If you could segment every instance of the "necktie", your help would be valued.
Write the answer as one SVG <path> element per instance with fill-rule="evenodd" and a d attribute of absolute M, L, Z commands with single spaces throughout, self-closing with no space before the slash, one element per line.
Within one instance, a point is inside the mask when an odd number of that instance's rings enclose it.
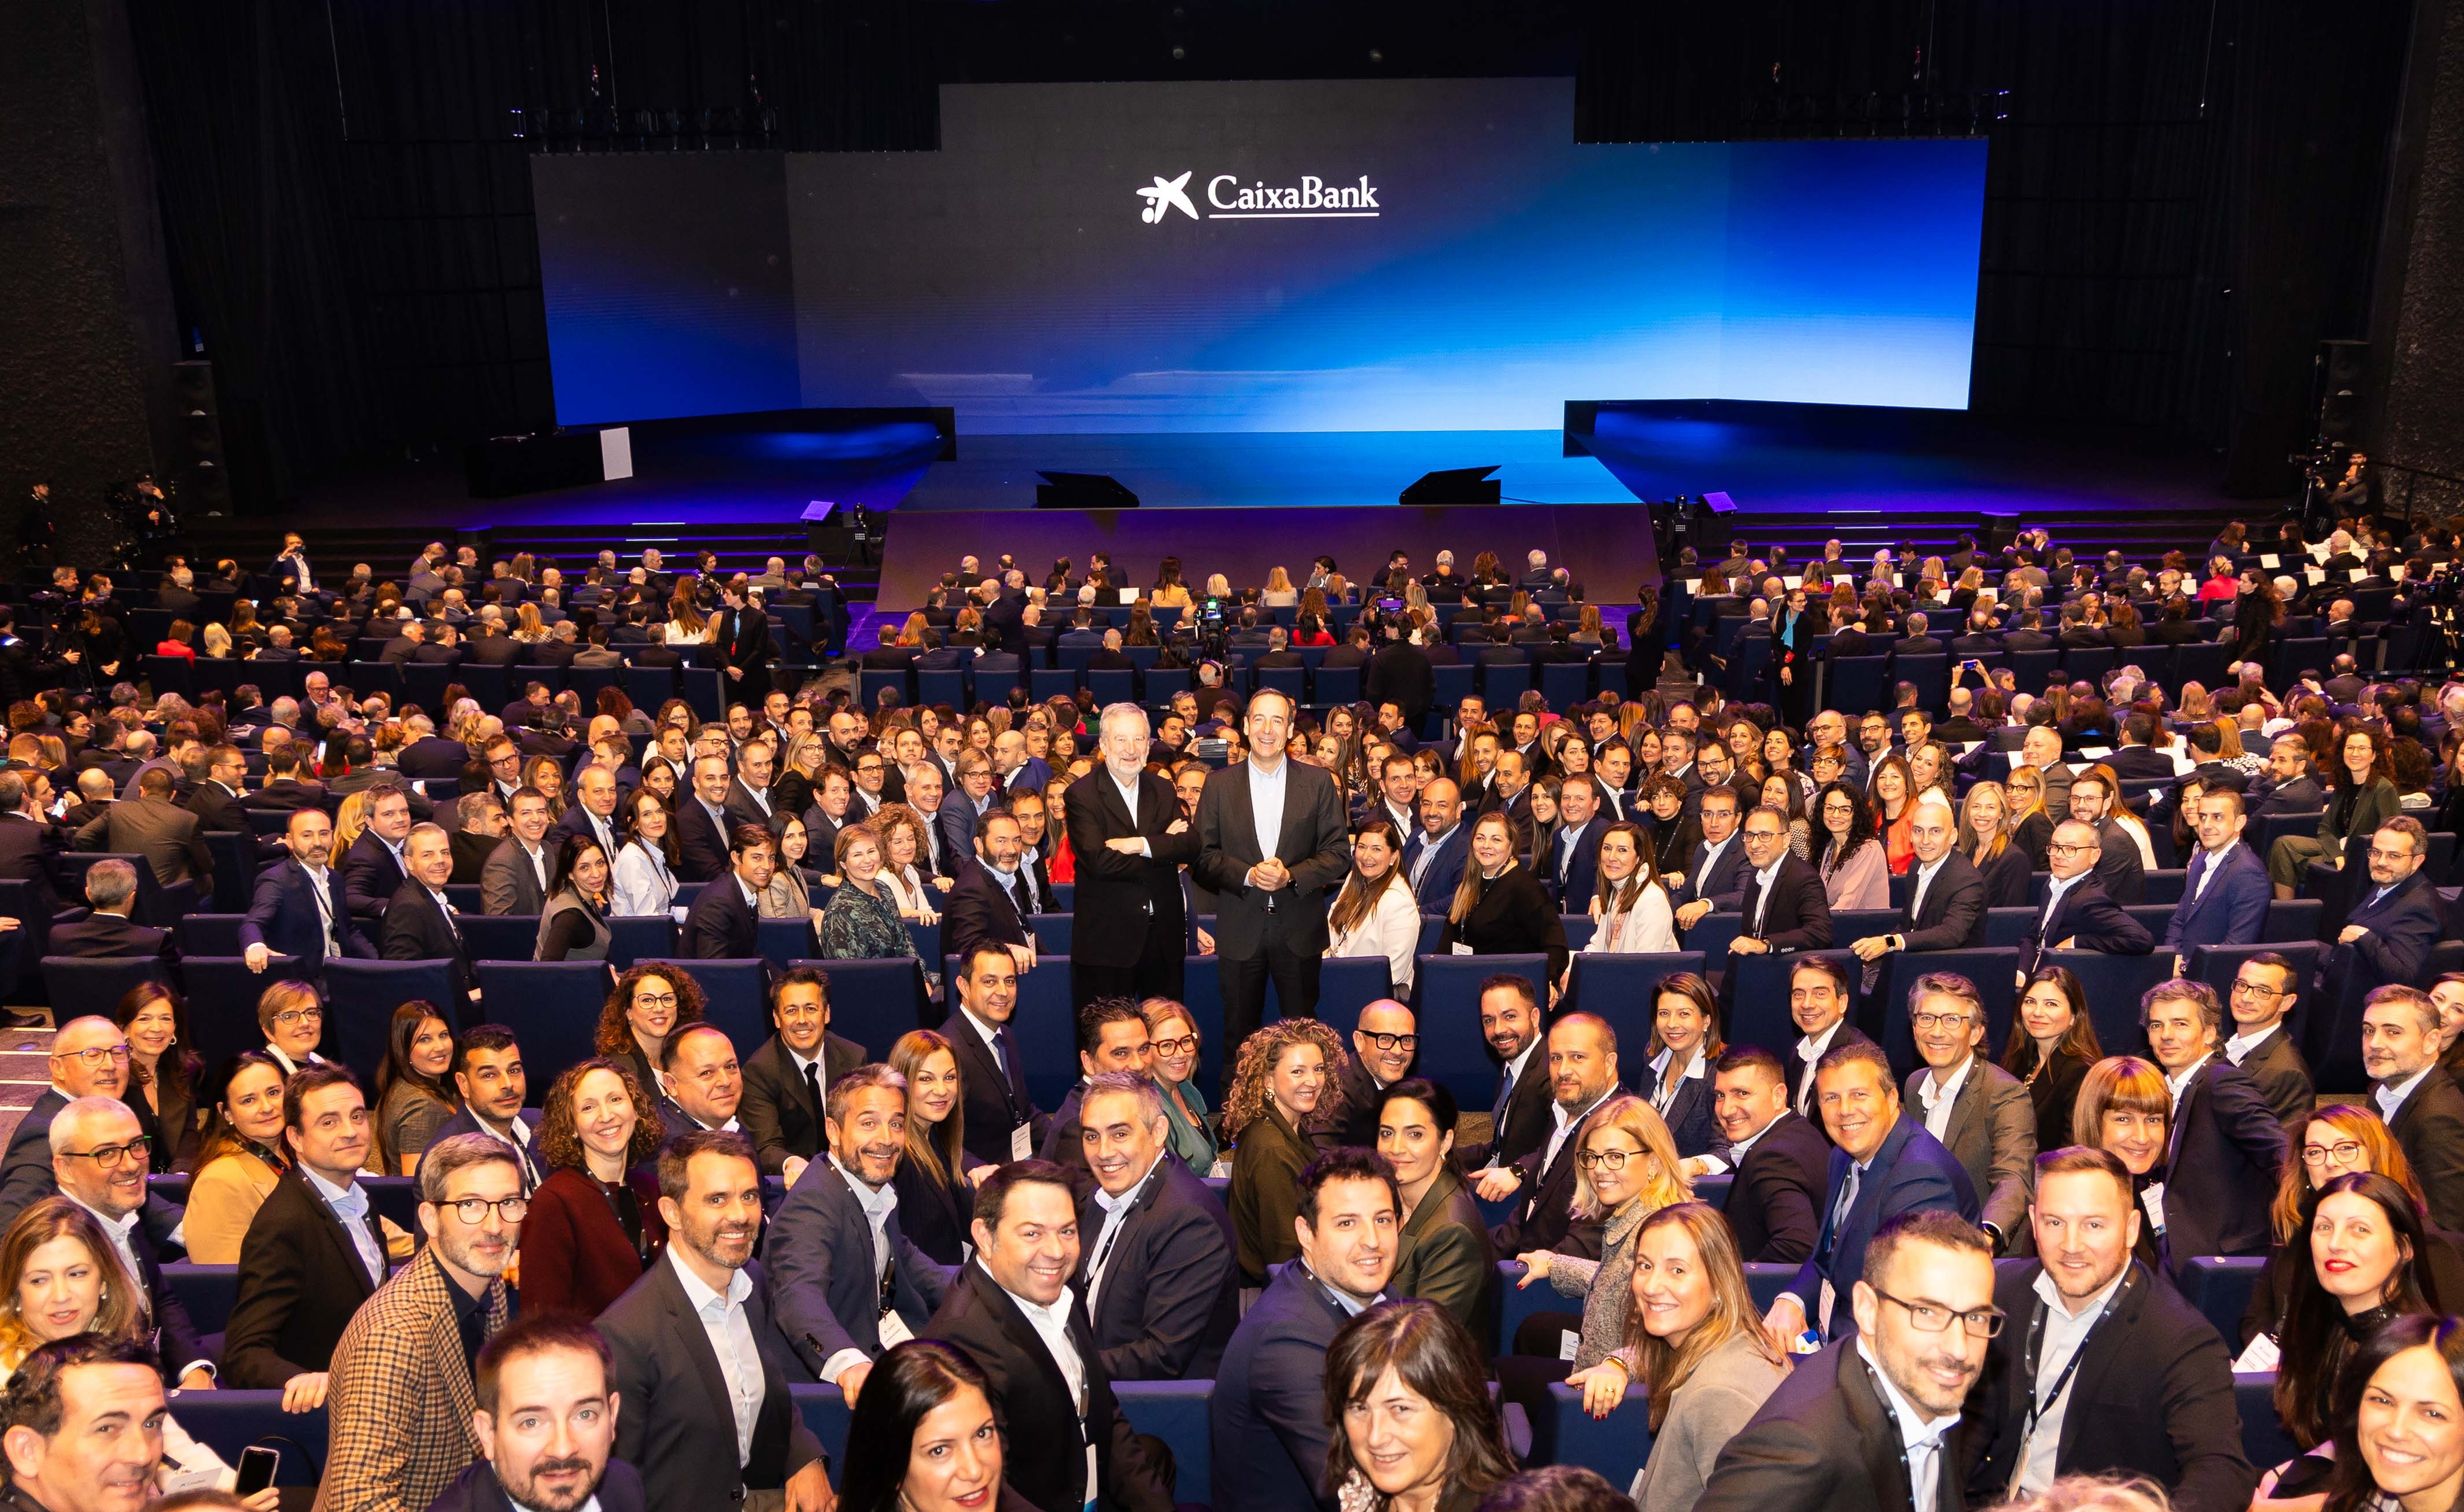
<path fill-rule="evenodd" d="M 1011 1035 L 1006 1025 L 996 1030 L 995 1041 L 996 1051 L 1004 1079 L 1013 1090 L 1017 1089 L 1021 1079 Z"/>
<path fill-rule="evenodd" d="M 1852 1163 L 1843 1185 L 1842 1192 L 1833 1213 L 1830 1232 L 1825 1240 L 1826 1260 L 1832 1251 L 1853 1207 L 1859 1185 L 1859 1168 Z"/>
<path fill-rule="evenodd" d="M 821 1077 L 820 1061 L 816 1061 L 803 1066 L 803 1075 L 805 1083 L 813 1100 L 814 1108 L 818 1111 L 826 1107 Z"/>
<path fill-rule="evenodd" d="M 1500 1087 L 1492 1107 L 1492 1146 L 1502 1142 L 1504 1124 L 1514 1083 L 1512 1066 L 1510 1061 L 1505 1069 Z"/>

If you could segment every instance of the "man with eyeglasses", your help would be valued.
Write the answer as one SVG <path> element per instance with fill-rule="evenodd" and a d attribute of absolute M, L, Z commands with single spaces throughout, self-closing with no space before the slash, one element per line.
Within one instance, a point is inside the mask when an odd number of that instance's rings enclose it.
<path fill-rule="evenodd" d="M 2203 982 L 2178 978 L 2161 983 L 2142 997 L 2140 1021 L 2172 1101 L 2164 1182 L 2155 1202 L 2166 1268 L 2178 1282 L 2195 1256 L 2265 1254 L 2271 1245 L 2269 1211 L 2286 1155 L 2284 1131 L 2246 1073 L 2220 1056 L 2224 1012 L 2212 989 Z"/>
<path fill-rule="evenodd" d="M 430 1146 L 419 1169 L 419 1221 L 429 1240 L 414 1260 L 362 1305 L 337 1346 L 327 1384 L 328 1453 L 314 1512 L 423 1512 L 476 1457 L 471 1431 L 477 1354 L 509 1321 L 509 1295 L 503 1273 L 514 1256 L 528 1209 L 524 1177 L 506 1143 L 484 1133 L 461 1133 Z"/>
<path fill-rule="evenodd" d="M 1412 1075 L 1419 1041 L 1413 1010 L 1393 998 L 1383 998 L 1363 1007 L 1351 1038 L 1353 1052 L 1337 1070 L 1337 1082 L 1344 1095 L 1344 1116 L 1331 1136 L 1336 1145 L 1375 1149 L 1378 1101 L 1384 1089 Z"/>
<path fill-rule="evenodd" d="M 1903 1101 L 1919 1111 L 1925 1129 L 1958 1159 L 1981 1197 L 1981 1226 L 1994 1242 L 1997 1255 L 2007 1250 L 2026 1213 L 2032 1162 L 2037 1155 L 2036 1119 L 2028 1087 L 1983 1054 L 1988 1020 L 1976 985 L 1955 973 L 1931 973 L 1918 978 L 1909 996 L 1912 1038 L 1925 1068 L 1909 1073 Z"/>
<path fill-rule="evenodd" d="M 1793 1283 L 1770 1307 L 1765 1322 L 1777 1340 L 1797 1340 L 1812 1322 L 1834 1344 L 1853 1334 L 1867 1322 L 1865 1307 L 1840 1306 L 1846 1283 L 1870 1273 L 1866 1253 L 1884 1224 L 1904 1214 L 1945 1209 L 1971 1226 L 1979 1214 L 1978 1198 L 1964 1167 L 1923 1125 L 1903 1112 L 1887 1057 L 1868 1040 L 1837 1044 L 1821 1058 L 1816 1073 L 1818 1109 L 1833 1144 L 1820 1236 Z"/>
<path fill-rule="evenodd" d="M 48 1060 L 49 1085 L 20 1118 L 0 1159 L 0 1232 L 4 1232 L 25 1207 L 56 1191 L 53 1158 L 46 1138 L 50 1125 L 64 1107 L 82 1098 L 121 1099 L 129 1085 L 131 1055 L 125 1035 L 111 1019 L 99 1017 L 73 1019 L 57 1030 Z M 149 1232 L 156 1242 L 174 1242 L 184 1214 L 180 1208 L 155 1196 L 144 1210 Z"/>
<path fill-rule="evenodd" d="M 2429 838 L 2419 820 L 2406 814 L 2387 820 L 2368 840 L 2368 885 L 2356 889 L 2353 906 L 2334 943 L 2322 954 L 2320 979 L 2333 990 L 2328 1001 L 2343 1001 L 2389 984 L 2410 984 L 2417 980 L 2440 929 L 2440 901 L 2433 881 L 2424 871 Z"/>
<path fill-rule="evenodd" d="M 2184 975 L 2192 951 L 2206 945 L 2246 946 L 2260 942 L 2272 891 L 2264 861 L 2242 840 L 2247 823 L 2243 794 L 2219 782 L 2204 790 L 2189 810 L 2200 842 L 2189 864 L 2183 893 L 2167 924 L 2162 949 L 2174 956 L 2173 975 Z"/>
<path fill-rule="evenodd" d="M 1757 805 L 1745 817 L 1742 831 L 1749 870 L 1740 901 L 1741 927 L 1729 946 L 1730 953 L 1740 955 L 1825 949 L 1832 943 L 1832 917 L 1821 879 L 1809 863 L 1795 857 L 1789 845 L 1787 815 L 1775 806 Z"/>
<path fill-rule="evenodd" d="M 2071 1147 L 2037 1157 L 2032 1216 L 2038 1259 L 2000 1270 L 1993 1298 L 2007 1324 L 1991 1340 L 1981 1374 L 1967 1398 L 1965 1433 L 1975 1462 L 1967 1481 L 1968 1501 L 1975 1506 L 2042 1494 L 2058 1476 L 2144 1477 L 2166 1489 L 2174 1507 L 2189 1512 L 2238 1512 L 2249 1504 L 2256 1478 L 2244 1454 L 2227 1346 L 2202 1314 L 2131 1258 L 2144 1217 L 2134 1202 L 2132 1178 L 2118 1157 L 2103 1150 Z"/>
<path fill-rule="evenodd" d="M 2138 842 L 2115 817 L 2120 800 L 2103 775 L 2092 769 L 2077 774 L 2070 786 L 2067 804 L 2071 818 L 2090 825 L 2099 836 L 2100 849 L 2094 868 L 2107 894 L 2123 907 L 2138 906 L 2145 898 L 2145 864 Z"/>
<path fill-rule="evenodd" d="M 2057 824 L 2048 845 L 2049 882 L 2046 898 L 2021 943 L 2017 979 L 2022 986 L 2047 949 L 2083 949 L 2107 953 L 2146 954 L 2155 943 L 2148 931 L 2113 901 L 2095 873 L 2101 844 L 2094 826 L 2074 819 Z"/>
<path fill-rule="evenodd" d="M 2234 1029 L 2223 1045 L 2226 1059 L 2251 1077 L 2270 1109 L 2289 1129 L 2314 1107 L 2314 1083 L 2306 1063 L 2283 1022 L 2295 1004 L 2299 971 L 2283 954 L 2264 951 L 2242 962 L 2231 988 L 2228 1005 Z"/>
<path fill-rule="evenodd" d="M 2428 1199 L 2432 1223 L 2443 1230 L 2464 1220 L 2464 1092 L 2437 1061 L 2440 1035 L 2438 1008 L 2428 995 L 2406 985 L 2388 985 L 2373 991 L 2365 1000 L 2361 1034 L 2364 1066 L 2376 1085 L 2371 1103 L 2409 1159 Z"/>
<path fill-rule="evenodd" d="M 165 1383 L 190 1389 L 213 1389 L 215 1370 L 198 1344 L 197 1333 L 178 1297 L 165 1286 L 153 1241 L 145 1232 L 141 1211 L 148 1204 L 149 1144 L 132 1111 L 114 1095 L 99 1094 L 71 1100 L 50 1123 L 46 1133 L 58 1193 L 91 1214 L 109 1237 L 121 1265 L 140 1289 L 137 1307 L 146 1328 L 153 1333 Z"/>
<path fill-rule="evenodd" d="M 867 750 L 855 757 L 853 765 L 853 788 L 849 810 L 857 820 L 870 820 L 887 800 L 885 796 L 888 769 L 884 756 L 876 750 Z"/>
<path fill-rule="evenodd" d="M 1903 1214 L 1876 1228 L 1850 1293 L 1856 1335 L 1802 1359 L 1722 1453 L 1694 1512 L 1957 1512 L 1964 1504 L 1956 1445 L 1948 1441 L 2005 1317 L 1993 1304 L 1996 1278 L 1989 1240 L 1955 1213 L 1923 1209 Z"/>

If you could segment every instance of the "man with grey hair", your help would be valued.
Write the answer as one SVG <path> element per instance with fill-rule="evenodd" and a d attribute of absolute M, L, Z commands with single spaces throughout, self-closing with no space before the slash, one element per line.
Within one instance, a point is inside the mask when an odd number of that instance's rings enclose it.
<path fill-rule="evenodd" d="M 197 1341 L 197 1331 L 176 1295 L 166 1288 L 142 1215 L 148 1203 L 149 1144 L 136 1117 L 118 1095 L 99 1091 L 69 1101 L 51 1121 L 46 1133 L 57 1193 L 84 1209 L 100 1224 L 139 1294 L 135 1299 L 142 1327 L 150 1332 L 166 1385 L 210 1390 L 215 1384 L 214 1369 Z M 127 1053 L 123 1039 L 117 1054 Z"/>
<path fill-rule="evenodd" d="M 52 928 L 46 949 L 49 954 L 91 959 L 150 957 L 162 961 L 168 980 L 177 980 L 171 934 L 166 931 L 134 924 L 131 918 L 139 881 L 132 863 L 116 858 L 95 862 L 87 868 L 85 884 L 90 911 L 83 919 Z"/>
<path fill-rule="evenodd" d="M 1079 1203 L 1081 1260 L 1074 1282 L 1083 1295 L 1096 1350 L 1113 1379 L 1211 1379 L 1238 1321 L 1237 1241 L 1225 1207 L 1198 1174 L 1168 1152 L 1170 1126 L 1153 1079 L 1131 1071 L 1108 1070 L 1090 1076 L 1080 1088 L 1077 1134 L 1095 1186 Z"/>
<path fill-rule="evenodd" d="M 1199 854 L 1198 836 L 1182 813 L 1170 781 L 1146 766 L 1151 746 L 1148 716 L 1137 704 L 1125 701 L 1105 707 L 1099 718 L 1100 768 L 1071 785 L 1065 814 L 1072 852 L 1079 860 L 1074 906 L 1090 916 L 1118 922 L 1074 942 L 1071 958 L 1073 1010 L 1100 997 L 1181 997 L 1184 955 L 1191 953 L 1184 867 Z"/>

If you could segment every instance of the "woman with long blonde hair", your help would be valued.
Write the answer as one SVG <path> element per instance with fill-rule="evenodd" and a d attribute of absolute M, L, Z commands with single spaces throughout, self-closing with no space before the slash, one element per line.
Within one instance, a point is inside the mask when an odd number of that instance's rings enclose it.
<path fill-rule="evenodd" d="M 2031 765 L 2014 766 L 2005 786 L 2007 811 L 2003 822 L 2016 846 L 2028 857 L 2031 870 L 2045 869 L 2054 822 L 2045 803 L 2045 781 L 2043 773 Z"/>
<path fill-rule="evenodd" d="M 1572 1211 L 1578 1221 L 1602 1224 L 1599 1260 L 1551 1251 L 1529 1251 L 1516 1257 L 1528 1267 L 1521 1287 L 1547 1280 L 1561 1296 L 1583 1301 L 1583 1323 L 1573 1369 L 1576 1377 L 1599 1364 L 1623 1342 L 1630 1281 L 1635 1259 L 1634 1238 L 1643 1220 L 1662 1208 L 1692 1198 L 1673 1136 L 1663 1119 L 1641 1098 L 1621 1092 L 1610 1097 L 1583 1121 L 1580 1150 L 1575 1153 L 1577 1185 Z"/>
<path fill-rule="evenodd" d="M 341 868 L 351 846 L 366 828 L 368 800 L 367 789 L 345 795 L 338 808 L 334 825 L 334 840 L 328 865 L 335 868 Z"/>
<path fill-rule="evenodd" d="M 1724 1216 L 1705 1203 L 1690 1201 L 1664 1207 L 1644 1220 L 1638 1234 L 1624 1344 L 1585 1382 L 1586 1409 L 1613 1410 L 1630 1376 L 1645 1390 L 1653 1449 L 1629 1492 L 1641 1512 L 1684 1512 L 1698 1499 L 1721 1451 L 1790 1372 L 1789 1363 L 1770 1337 L 1748 1286 L 1733 1234 Z"/>
<path fill-rule="evenodd" d="M 962 1263 L 972 1208 L 973 1179 L 987 1168 L 964 1149 L 964 1101 L 960 1071 L 952 1042 L 937 1032 L 920 1029 L 905 1033 L 891 1049 L 886 1061 L 906 1082 L 905 1155 L 893 1177 L 902 1229 L 908 1238 L 938 1264 Z"/>

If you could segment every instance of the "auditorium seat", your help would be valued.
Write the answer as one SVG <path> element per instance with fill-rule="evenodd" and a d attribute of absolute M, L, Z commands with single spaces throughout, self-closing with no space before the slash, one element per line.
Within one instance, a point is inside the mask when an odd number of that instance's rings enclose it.
<path fill-rule="evenodd" d="M 1211 1380 L 1126 1380 L 1113 1383 L 1115 1396 L 1128 1422 L 1134 1431 L 1162 1439 L 1171 1451 L 1176 1474 L 1173 1495 L 1177 1503 L 1190 1503 L 1214 1495 L 1209 1412 L 1213 1384 Z"/>
<path fill-rule="evenodd" d="M 2145 1038 L 2138 1023 L 2139 1002 L 2145 992 L 2171 975 L 2170 957 L 2163 954 L 2117 955 L 2079 950 L 2048 950 L 2040 958 L 2040 964 L 2067 966 L 2079 977 L 2100 1043 L 2107 1055 L 2147 1055 Z"/>
<path fill-rule="evenodd" d="M 211 896 L 201 903 L 224 914 L 244 914 L 252 903 L 258 867 L 256 842 L 253 831 L 202 831 L 202 835 L 213 868 Z"/>
<path fill-rule="evenodd" d="M 1217 1098 L 1225 1063 L 1238 1051 L 1224 1047 L 1223 1010 L 1217 955 L 1187 955 L 1183 962 L 1182 1004 L 1189 1010 L 1200 1041 L 1197 1081 L 1211 1101 Z"/>
<path fill-rule="evenodd" d="M 2274 1467 L 2302 1453 L 2282 1425 L 2275 1410 L 2273 1400 L 2275 1371 L 2234 1373 L 2234 1397 L 2240 1418 L 2245 1457 L 2255 1467 Z"/>
<path fill-rule="evenodd" d="M 1713 970 L 1725 972 L 1723 1001 L 1728 1022 L 1727 1038 L 1729 1043 L 1760 1045 L 1780 1057 L 1784 1064 L 1800 1035 L 1790 1014 L 1790 983 L 1796 956 L 1765 953 L 1761 954 L 1712 956 Z M 1847 958 L 1853 982 L 1857 969 L 1853 957 Z"/>
<path fill-rule="evenodd" d="M 246 913 L 195 912 L 184 916 L 175 928 L 176 947 L 184 960 L 190 955 L 240 955 L 243 950 L 239 930 Z"/>
<path fill-rule="evenodd" d="M 1864 1016 L 1880 1026 L 1879 1034 L 1869 1025 L 1865 1030 L 1881 1043 L 1895 1070 L 1903 1079 L 1922 1063 L 1912 1039 L 1910 996 L 1919 977 L 1933 973 L 1951 973 L 1965 977 L 1977 987 L 1987 1015 L 1986 1054 L 1994 1056 L 2008 1040 L 2016 1001 L 2015 981 L 2019 953 L 2015 948 L 1988 948 L 1934 952 L 1901 952 L 1890 954 L 1870 1008 L 1881 1010 Z"/>
<path fill-rule="evenodd" d="M 162 963 L 154 957 L 88 958 L 47 956 L 42 958 L 42 971 L 55 1025 L 78 1017 L 97 1015 L 108 1018 L 122 996 L 146 980 L 169 983 Z"/>
<path fill-rule="evenodd" d="M 1699 952 L 1683 951 L 1670 953 L 1573 954 L 1567 1008 L 1595 1014 L 1608 1021 L 1617 1038 L 1622 1063 L 1639 1065 L 1640 1049 L 1649 1043 L 1655 1011 L 1652 989 L 1665 976 L 1681 973 L 1703 974 L 1705 959 Z"/>
<path fill-rule="evenodd" d="M 489 1019 L 514 1030 L 535 1100 L 543 1100 L 547 1087 L 565 1068 L 595 1056 L 595 1034 L 607 992 L 605 964 L 583 960 L 556 962 L 492 960 L 475 965 Z"/>
<path fill-rule="evenodd" d="M 1476 956 L 1420 955 L 1416 964 L 1416 1007 L 1420 1036 L 1419 1073 L 1444 1085 L 1463 1107 L 1485 1107 L 1495 1092 L 1498 1072 L 1479 1028 L 1479 983 L 1491 975 L 1517 974 L 1532 983 L 1537 1000 L 1547 1003 L 1547 956 L 1535 953 Z"/>
<path fill-rule="evenodd" d="M 187 1310 L 199 1334 L 218 1334 L 223 1332 L 236 1298 L 237 1265 L 174 1262 L 160 1266 L 165 1284 Z"/>
<path fill-rule="evenodd" d="M 1313 670 L 1310 679 L 1313 706 L 1321 708 L 1355 703 L 1361 698 L 1362 668 L 1358 667 L 1343 668 L 1319 668 Z"/>
<path fill-rule="evenodd" d="M 610 931 L 609 962 L 620 974 L 639 960 L 670 957 L 674 953 L 677 944 L 677 927 L 671 915 L 659 914 L 637 917 L 611 917 L 606 921 Z"/>
<path fill-rule="evenodd" d="M 2268 1262 L 2265 1257 L 2194 1257 L 2188 1260 L 2178 1281 L 2182 1297 L 2199 1310 L 2225 1339 L 2228 1349 L 2238 1354 L 2239 1325 Z"/>
<path fill-rule="evenodd" d="M 285 1487 L 315 1486 L 326 1452 L 328 1430 L 326 1411 L 322 1406 L 305 1413 L 287 1413 L 281 1410 L 281 1390 L 219 1390 L 176 1391 L 171 1394 L 171 1410 L 182 1430 L 215 1452 L 227 1464 L 237 1465 L 242 1451 L 260 1442 L 281 1454 L 275 1484 Z"/>
<path fill-rule="evenodd" d="M 1073 932 L 1073 915 L 1063 912 L 1037 914 L 1029 922 L 1038 957 L 1069 955 Z"/>
<path fill-rule="evenodd" d="M 937 1026 L 945 1016 L 932 1010 L 926 1002 L 919 961 L 903 958 L 877 959 L 799 960 L 790 964 L 819 970 L 827 977 L 831 1031 L 863 1046 L 872 1061 L 886 1061 L 896 1039 L 917 1028 Z"/>
<path fill-rule="evenodd" d="M 771 968 L 765 959 L 671 960 L 668 962 L 688 973 L 701 989 L 705 1001 L 705 1020 L 726 1033 L 741 1058 L 749 1058 L 771 1034 L 767 986 Z"/>
<path fill-rule="evenodd" d="M 369 1088 L 387 1052 L 387 1036 L 392 1011 L 404 1001 L 423 999 L 436 1004 L 452 1018 L 457 1030 L 484 1020 L 454 994 L 450 961 L 394 961 L 336 958 L 326 962 L 327 989 L 325 1041 L 332 1056 L 351 1068 Z"/>
<path fill-rule="evenodd" d="M 200 1056 L 209 1071 L 239 1051 L 259 1047 L 266 1041 L 257 1020 L 257 1005 L 266 988 L 279 980 L 303 980 L 309 977 L 310 963 L 297 956 L 270 954 L 264 973 L 252 972 L 241 955 L 185 955 L 182 962 L 189 1048 Z M 324 1042 L 331 1046 L 336 1032 L 330 1019 L 325 1027 Z"/>
<path fill-rule="evenodd" d="M 782 969 L 792 961 L 812 955 L 818 948 L 810 917 L 759 919 L 757 927 L 759 951 L 762 958 Z M 823 906 L 823 900 L 817 897 L 813 899 L 814 906 Z"/>
<path fill-rule="evenodd" d="M 526 961 L 536 958 L 539 922 L 539 915 L 493 915 L 468 912 L 455 920 L 471 961 Z"/>
<path fill-rule="evenodd" d="M 1603 1418 L 1593 1418 L 1583 1408 L 1581 1391 L 1559 1381 L 1549 1386 L 1547 1405 L 1532 1414 L 1529 1465 L 1575 1465 L 1596 1471 L 1622 1494 L 1648 1458 L 1653 1443 L 1648 1394 L 1639 1388 L 1629 1390 L 1618 1408 Z"/>
<path fill-rule="evenodd" d="M 1322 961 L 1316 1017 L 1344 1036 L 1347 1043 L 1362 1011 L 1369 1003 L 1393 997 L 1390 964 L 1383 955 L 1330 958 Z M 1270 982 L 1268 1021 L 1285 1017 Z M 1427 1030 L 1424 1025 L 1420 1030 L 1425 1043 Z"/>

